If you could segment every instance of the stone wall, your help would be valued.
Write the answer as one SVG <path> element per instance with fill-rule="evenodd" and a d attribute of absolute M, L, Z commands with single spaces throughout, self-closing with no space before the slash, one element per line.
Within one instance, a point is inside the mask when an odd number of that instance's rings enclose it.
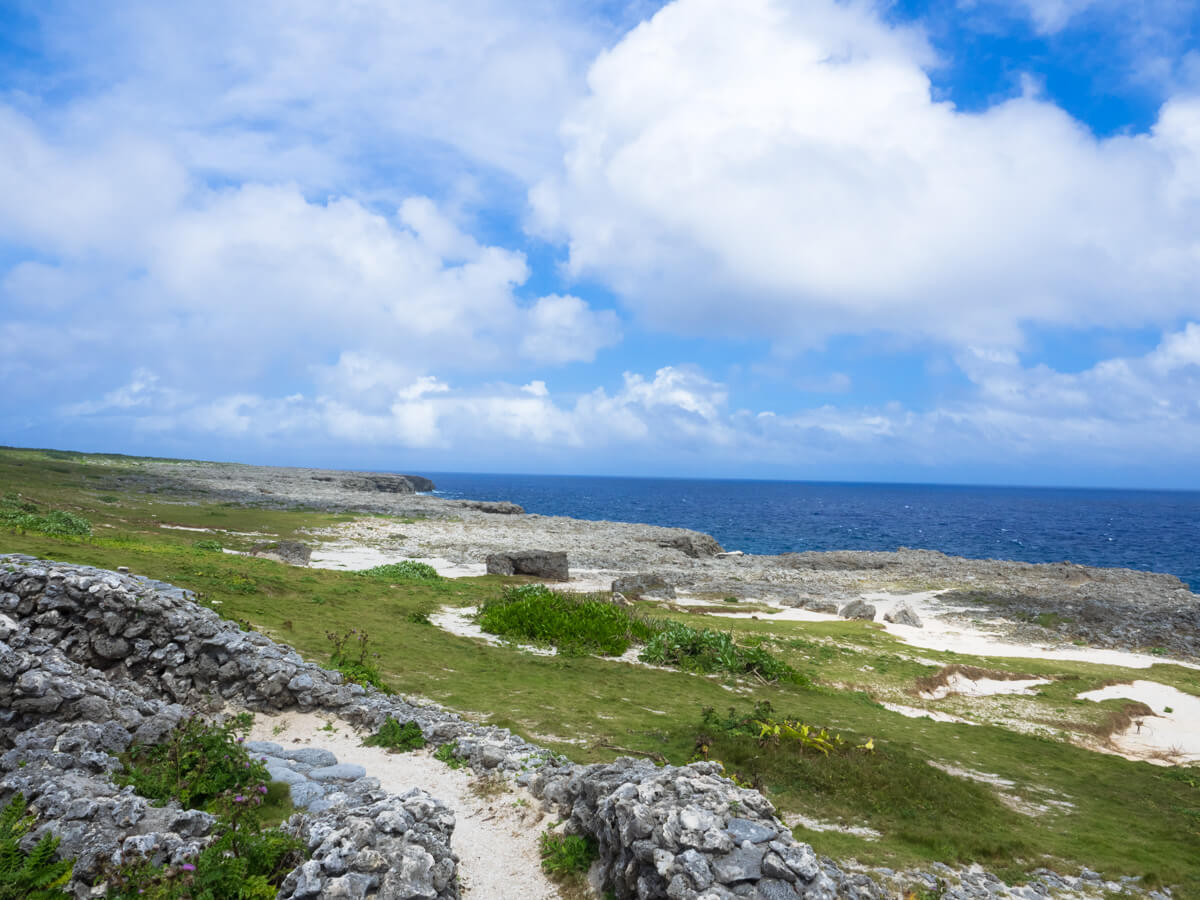
<path fill-rule="evenodd" d="M 586 767 L 576 766 L 499 728 L 474 725 L 438 707 L 344 683 L 341 675 L 304 661 L 295 651 L 222 619 L 184 590 L 146 578 L 17 556 L 0 556 L 0 750 L 0 802 L 21 791 L 49 829 L 63 836 L 62 852 L 78 856 L 75 891 L 85 897 L 101 863 L 124 850 L 176 861 L 202 845 L 213 823 L 207 815 L 171 807 L 156 809 L 109 779 L 129 743 L 157 740 L 193 711 L 213 712 L 232 704 L 263 711 L 324 710 L 372 731 L 388 717 L 416 721 L 431 743 L 452 743 L 476 772 L 501 771 L 518 780 L 566 820 L 566 830 L 593 837 L 601 853 L 596 875 L 618 898 L 712 900 L 734 897 L 790 898 L 881 897 L 884 891 L 864 876 L 848 876 L 794 840 L 761 793 L 736 787 L 707 762 L 678 768 L 629 759 Z M 314 858 L 288 877 L 281 897 L 457 898 L 451 842 L 453 814 L 419 790 L 398 798 L 384 793 L 366 777 L 290 823 L 314 851 Z"/>

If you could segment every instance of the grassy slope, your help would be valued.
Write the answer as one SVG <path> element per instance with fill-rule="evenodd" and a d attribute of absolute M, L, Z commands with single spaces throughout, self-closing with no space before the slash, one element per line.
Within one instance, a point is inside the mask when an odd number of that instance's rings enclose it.
<path fill-rule="evenodd" d="M 1061 739 L 1070 729 L 1096 724 L 1118 701 L 1099 705 L 1073 699 L 1076 693 L 1117 679 L 1152 678 L 1200 694 L 1200 673 L 1168 664 L 1144 670 L 1032 660 L 976 659 L 929 651 L 915 652 L 868 624 L 718 620 L 695 616 L 695 624 L 731 628 L 745 640 L 760 640 L 819 684 L 813 689 L 740 683 L 583 657 L 542 657 L 459 638 L 406 618 L 442 605 L 477 605 L 510 580 L 490 577 L 429 584 L 390 584 L 336 572 L 292 568 L 269 561 L 195 549 L 196 539 L 215 539 L 232 548 L 262 539 L 229 531 L 304 538 L 304 531 L 348 518 L 300 510 L 273 511 L 216 505 L 166 503 L 152 495 L 118 494 L 105 484 L 111 473 L 140 465 L 136 459 L 0 449 L 0 494 L 15 491 L 47 508 L 61 508 L 87 516 L 96 527 L 91 539 L 59 539 L 0 530 L 0 550 L 110 567 L 119 565 L 196 590 L 227 617 L 242 619 L 321 663 L 328 659 L 330 630 L 366 629 L 388 683 L 514 730 L 583 762 L 611 759 L 621 747 L 684 762 L 694 753 L 703 707 L 748 711 L 754 700 L 768 700 L 779 714 L 827 726 L 850 738 L 875 738 L 876 753 L 846 753 L 827 759 L 713 734 L 711 754 L 747 778 L 757 777 L 781 811 L 874 827 L 883 833 L 879 841 L 796 829 L 821 852 L 888 865 L 980 861 L 1013 878 L 1039 863 L 1071 871 L 1084 864 L 1110 876 L 1130 874 L 1181 887 L 1183 896 L 1200 896 L 1200 771 L 1168 770 L 1082 749 Z M 914 679 L 937 670 L 923 661 L 967 663 L 1056 679 L 1035 697 L 987 700 L 989 716 L 1000 723 L 1033 723 L 1042 733 L 1026 735 L 998 725 L 967 726 L 907 718 L 878 706 L 876 698 L 979 716 L 964 698 L 925 702 L 910 694 Z M 1003 793 L 1049 810 L 1033 817 L 1008 808 L 995 787 L 934 769 L 929 760 L 1010 780 Z M 163 528 L 162 523 L 226 530 L 212 535 Z M 645 607 L 647 615 L 689 615 Z"/>

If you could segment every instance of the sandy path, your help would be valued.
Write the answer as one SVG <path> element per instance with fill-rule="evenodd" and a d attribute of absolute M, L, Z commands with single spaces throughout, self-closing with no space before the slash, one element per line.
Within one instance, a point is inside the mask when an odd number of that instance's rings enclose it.
<path fill-rule="evenodd" d="M 313 746 L 331 750 L 340 762 L 364 766 L 368 775 L 379 779 L 383 789 L 398 794 L 417 786 L 448 805 L 455 812 L 456 822 L 452 843 L 460 860 L 458 870 L 464 896 L 481 900 L 558 900 L 560 893 L 541 871 L 538 848 L 539 836 L 548 824 L 538 802 L 523 789 L 512 785 L 510 790 L 487 798 L 472 790 L 472 783 L 481 784 L 467 768 L 453 770 L 426 751 L 392 754 L 381 748 L 362 746 L 362 736 L 346 721 L 327 715 L 294 712 L 277 715 L 256 714 L 249 739 L 275 742 L 286 747 Z M 335 730 L 324 730 L 327 723 Z"/>

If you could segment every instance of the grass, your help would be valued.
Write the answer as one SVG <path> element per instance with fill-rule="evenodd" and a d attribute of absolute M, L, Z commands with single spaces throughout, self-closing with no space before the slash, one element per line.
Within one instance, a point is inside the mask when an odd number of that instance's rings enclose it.
<path fill-rule="evenodd" d="M 645 643 L 654 636 L 654 626 L 623 608 L 593 596 L 578 596 L 555 591 L 542 585 L 530 584 L 508 587 L 499 596 L 485 601 L 476 616 L 476 621 L 484 631 L 507 638 L 551 645 L 563 652 L 577 654 L 595 653 L 608 656 L 620 656 L 635 643 Z"/>
<path fill-rule="evenodd" d="M 1081 662 L 973 657 L 907 647 L 870 623 L 726 619 L 721 621 L 735 646 L 760 648 L 811 680 L 812 686 L 648 668 L 589 655 L 538 656 L 453 635 L 413 620 L 443 607 L 482 607 L 515 583 L 500 577 L 407 581 L 296 567 L 193 547 L 198 538 L 237 546 L 240 531 L 256 531 L 273 539 L 293 538 L 347 518 L 326 513 L 174 503 L 111 486 L 117 476 L 137 467 L 138 461 L 111 457 L 51 459 L 32 451 L 0 451 L 0 494 L 13 491 L 47 509 L 70 511 L 93 522 L 91 536 L 53 536 L 0 527 L 0 550 L 114 568 L 119 565 L 197 591 L 205 604 L 295 647 L 307 658 L 325 664 L 332 646 L 326 636 L 356 629 L 371 636 L 367 658 L 387 685 L 406 694 L 428 697 L 477 720 L 508 728 L 579 763 L 609 761 L 624 748 L 682 763 L 695 756 L 704 708 L 746 715 L 754 701 L 765 700 L 784 718 L 823 727 L 850 745 L 845 753 L 790 752 L 785 744 L 759 746 L 756 737 L 711 734 L 710 754 L 747 779 L 757 778 L 777 808 L 875 828 L 882 834 L 875 842 L 842 833 L 796 831 L 820 853 L 892 867 L 978 861 L 1015 878 L 1041 864 L 1070 874 L 1085 865 L 1109 877 L 1146 875 L 1175 888 L 1175 897 L 1200 897 L 1200 770 L 1167 769 L 1085 750 L 1066 739 L 1103 723 L 1127 701 L 1078 701 L 1077 694 L 1113 681 L 1154 680 L 1200 695 L 1200 674 L 1170 663 L 1137 670 Z M 1051 680 L 1028 697 L 925 701 L 913 695 L 917 679 L 954 664 Z M 878 698 L 979 718 L 985 708 L 998 724 L 971 726 L 908 718 L 881 707 Z M 629 609 L 652 630 L 687 615 L 641 602 Z M 989 785 L 933 768 L 931 761 L 1012 781 L 1012 788 Z M 1048 807 L 1041 815 L 1022 815 L 1005 805 L 1003 795 Z M 215 529 L 211 536 L 160 528 L 162 522 Z M 456 758 L 451 744 L 434 753 L 445 762 Z M 873 737 L 875 753 L 850 752 Z"/>
<path fill-rule="evenodd" d="M 427 744 L 419 726 L 413 721 L 408 721 L 402 724 L 389 715 L 377 733 L 366 738 L 363 742 L 364 746 L 382 747 L 392 752 L 408 752 L 422 748 Z"/>
<path fill-rule="evenodd" d="M 405 583 L 436 582 L 442 579 L 434 567 L 427 564 L 411 560 L 404 560 L 397 563 L 382 565 L 356 573 L 361 576 L 386 581 Z"/>

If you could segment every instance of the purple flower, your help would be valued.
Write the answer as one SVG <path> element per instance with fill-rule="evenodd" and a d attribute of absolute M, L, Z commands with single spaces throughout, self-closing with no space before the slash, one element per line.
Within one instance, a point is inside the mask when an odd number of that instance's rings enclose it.
<path fill-rule="evenodd" d="M 245 796 L 239 794 L 234 797 L 234 803 L 241 803 L 245 801 Z"/>
<path fill-rule="evenodd" d="M 192 872 L 196 871 L 196 866 L 192 864 L 188 863 L 183 863 L 180 868 L 184 871 Z"/>
<path fill-rule="evenodd" d="M 259 792 L 265 795 L 268 793 L 268 789 L 266 785 L 259 785 L 258 788 Z"/>

